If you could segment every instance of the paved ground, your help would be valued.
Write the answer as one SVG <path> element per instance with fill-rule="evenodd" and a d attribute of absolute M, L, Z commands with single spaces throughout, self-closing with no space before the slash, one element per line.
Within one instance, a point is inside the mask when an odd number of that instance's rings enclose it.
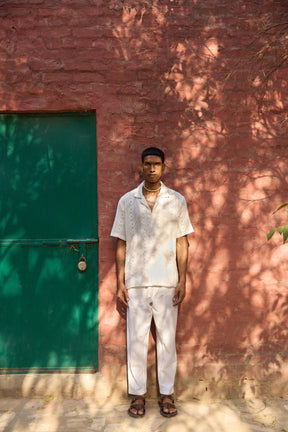
<path fill-rule="evenodd" d="M 45 399 L 19 399 L 5 398 L 0 400 L 0 432 L 91 432 L 95 431 L 104 432 L 196 432 L 288 432 L 288 400 L 279 398 L 262 400 L 258 399 L 244 400 L 206 401 L 196 400 L 189 402 L 177 401 L 179 413 L 175 418 L 167 419 L 160 416 L 156 400 L 149 399 L 146 403 L 146 416 L 142 419 L 134 419 L 127 416 L 128 401 L 119 402 L 114 406 L 105 401 L 101 404 L 89 400 L 57 399 L 52 397 Z"/>

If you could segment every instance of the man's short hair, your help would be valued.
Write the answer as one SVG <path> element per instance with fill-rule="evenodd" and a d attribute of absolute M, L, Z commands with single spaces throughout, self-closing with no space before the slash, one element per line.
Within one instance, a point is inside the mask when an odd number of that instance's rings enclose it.
<path fill-rule="evenodd" d="M 150 148 L 146 148 L 142 153 L 142 163 L 144 162 L 144 158 L 149 155 L 158 156 L 161 158 L 162 162 L 163 163 L 164 163 L 165 157 L 164 153 L 161 149 L 154 147 L 148 147 Z"/>

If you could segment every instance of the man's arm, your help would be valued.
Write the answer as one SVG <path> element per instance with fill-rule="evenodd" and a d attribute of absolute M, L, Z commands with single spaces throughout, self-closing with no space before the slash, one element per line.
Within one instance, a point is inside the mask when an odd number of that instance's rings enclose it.
<path fill-rule="evenodd" d="M 176 239 L 176 255 L 178 270 L 178 274 L 179 278 L 175 293 L 173 300 L 173 305 L 175 306 L 179 304 L 184 300 L 186 292 L 186 274 L 187 270 L 188 252 L 188 246 L 189 246 L 187 237 L 186 235 Z"/>
<path fill-rule="evenodd" d="M 116 253 L 116 258 L 117 280 L 117 297 L 120 301 L 122 303 L 128 308 L 128 304 L 129 298 L 127 289 L 125 285 L 125 267 L 126 245 L 126 241 L 125 241 L 121 239 L 117 238 Z"/>

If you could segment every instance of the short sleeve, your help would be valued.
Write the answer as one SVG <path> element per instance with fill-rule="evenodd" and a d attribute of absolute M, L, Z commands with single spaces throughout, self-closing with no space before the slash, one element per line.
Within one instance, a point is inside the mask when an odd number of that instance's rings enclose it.
<path fill-rule="evenodd" d="M 117 209 L 112 229 L 111 234 L 110 234 L 112 237 L 116 237 L 126 241 L 125 219 L 125 204 L 123 199 L 121 198 L 118 203 Z"/>
<path fill-rule="evenodd" d="M 179 216 L 178 223 L 178 231 L 177 238 L 184 236 L 193 232 L 194 232 L 194 230 L 190 220 L 188 211 L 186 201 L 184 197 L 182 197 L 180 204 Z"/>

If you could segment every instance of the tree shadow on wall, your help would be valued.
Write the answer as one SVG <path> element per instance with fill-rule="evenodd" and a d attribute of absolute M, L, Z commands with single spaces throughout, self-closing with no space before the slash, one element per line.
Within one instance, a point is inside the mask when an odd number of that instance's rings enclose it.
<path fill-rule="evenodd" d="M 99 105 L 112 95 L 111 105 L 117 100 L 117 108 L 109 118 L 112 128 L 100 128 L 102 142 L 101 159 L 114 160 L 117 168 L 109 178 L 109 186 L 115 187 L 110 201 L 105 209 L 108 215 L 102 236 L 108 238 L 118 198 L 119 182 L 123 185 L 123 193 L 132 188 L 135 165 L 144 146 L 158 145 L 166 151 L 168 168 L 164 183 L 185 195 L 195 231 L 191 239 L 187 297 L 181 308 L 178 328 L 179 378 L 192 377 L 197 381 L 206 379 L 215 385 L 215 395 L 227 377 L 241 395 L 245 393 L 245 377 L 256 377 L 255 386 L 265 379 L 280 377 L 279 386 L 286 384 L 282 366 L 287 361 L 287 293 L 287 266 L 283 261 L 286 246 L 279 248 L 275 239 L 268 245 L 264 237 L 270 228 L 268 215 L 287 198 L 286 142 L 282 139 L 287 133 L 287 101 L 285 53 L 287 49 L 287 5 L 283 2 L 262 1 L 261 8 L 246 1 L 225 2 L 205 1 L 108 1 L 101 3 L 88 0 L 81 2 L 80 9 L 52 8 L 58 21 L 68 16 L 72 27 L 63 28 L 63 38 L 56 39 L 49 25 L 48 8 L 41 16 L 41 32 L 46 39 L 37 38 L 26 57 L 18 58 L 23 41 L 12 21 L 13 2 L 9 3 L 6 21 L 10 38 L 5 47 L 11 65 L 13 55 L 15 69 L 23 80 L 14 85 L 12 73 L 5 78 L 18 90 L 5 96 L 17 107 L 22 93 L 35 98 L 35 105 L 54 107 L 54 93 L 58 106 L 76 106 L 70 91 L 80 95 L 78 109 L 101 96 Z M 114 313 L 115 294 L 111 292 L 101 303 L 99 319 L 103 323 L 101 366 L 114 361 L 118 367 L 113 377 L 112 393 L 117 389 L 118 372 L 125 362 L 125 321 Z M 83 41 L 77 33 L 84 28 L 95 35 L 95 50 L 83 56 Z M 54 72 L 73 78 L 72 70 L 84 81 L 74 83 L 73 89 L 54 82 Z M 100 256 L 103 278 L 111 272 L 111 254 L 106 262 L 104 247 Z M 33 279 L 38 279 L 36 262 L 42 267 L 42 258 L 29 257 L 23 265 L 23 269 L 32 261 Z M 86 299 L 77 293 L 67 315 Z M 105 190 L 105 166 L 99 165 L 99 177 Z M 30 225 L 28 220 L 20 234 L 23 238 Z M 225 388 L 221 394 L 229 396 L 234 389 Z M 103 47 L 103 34 L 108 35 L 109 43 Z M 107 103 L 100 113 L 110 115 Z M 114 244 L 112 240 L 102 244 L 113 249 Z M 43 89 L 49 90 L 48 95 L 43 104 Z M 36 182 L 32 166 L 29 175 Z M 115 65 L 115 72 L 110 67 L 111 57 Z M 95 27 L 91 22 L 95 12 Z M 119 353 L 119 339 L 123 346 Z M 120 87 L 126 78 L 126 87 Z"/>
<path fill-rule="evenodd" d="M 276 11 L 271 15 L 268 2 L 259 10 L 248 2 L 231 3 L 224 9 L 213 2 L 195 3 L 175 1 L 155 6 L 143 1 L 137 3 L 126 1 L 123 9 L 122 20 L 113 32 L 119 43 L 124 68 L 129 72 L 136 70 L 137 79 L 142 85 L 138 100 L 145 108 L 141 112 L 135 112 L 131 135 L 123 148 L 118 149 L 118 156 L 129 151 L 138 158 L 144 146 L 155 145 L 166 150 L 168 168 L 164 183 L 179 191 L 186 197 L 195 233 L 191 238 L 189 272 L 188 295 L 181 308 L 178 329 L 179 376 L 211 381 L 210 393 L 215 394 L 221 389 L 226 396 L 247 394 L 247 379 L 251 381 L 254 394 L 272 390 L 263 386 L 264 381 L 275 380 L 284 388 L 288 377 L 281 374 L 288 357 L 287 333 L 288 297 L 286 290 L 287 265 L 283 261 L 285 246 L 279 251 L 278 243 L 267 244 L 266 239 L 272 210 L 287 199 L 286 135 L 287 131 L 287 92 L 285 81 L 287 70 L 287 5 L 277 3 Z"/>

